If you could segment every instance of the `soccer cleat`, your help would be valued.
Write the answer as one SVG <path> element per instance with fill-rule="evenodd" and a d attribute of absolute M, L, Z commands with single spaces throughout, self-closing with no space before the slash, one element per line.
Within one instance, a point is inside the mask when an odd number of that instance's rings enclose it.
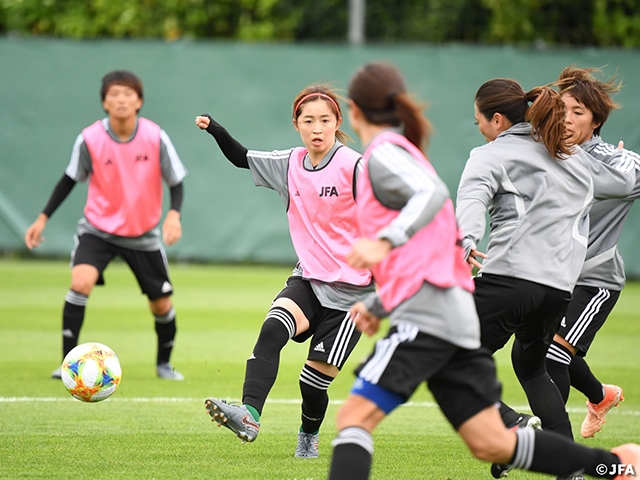
<path fill-rule="evenodd" d="M 314 434 L 299 432 L 298 435 L 298 440 L 297 447 L 295 453 L 295 458 L 318 458 L 319 456 L 318 448 L 319 434 Z"/>
<path fill-rule="evenodd" d="M 490 470 L 492 477 L 496 479 L 502 478 L 508 476 L 508 473 L 511 469 L 510 465 L 506 464 L 499 464 L 493 463 Z"/>
<path fill-rule="evenodd" d="M 613 478 L 613 480 L 635 479 L 640 477 L 640 445 L 634 444 L 626 444 L 621 446 L 613 448 L 611 452 L 620 458 L 620 464 L 623 468 L 621 474 Z"/>
<path fill-rule="evenodd" d="M 61 379 L 61 367 L 56 368 L 58 369 L 53 370 L 51 374 L 51 378 L 56 379 Z"/>
<path fill-rule="evenodd" d="M 508 428 L 515 430 L 519 428 L 532 428 L 540 430 L 542 429 L 542 423 L 539 417 L 522 413 L 516 424 Z M 500 464 L 492 463 L 490 470 L 492 477 L 496 479 L 507 477 L 509 471 L 513 468 L 508 464 Z"/>
<path fill-rule="evenodd" d="M 515 430 L 522 427 L 525 428 L 532 428 L 540 430 L 542 427 L 542 423 L 540 418 L 534 415 L 525 414 L 521 414 L 516 424 L 510 427 L 511 429 Z"/>
<path fill-rule="evenodd" d="M 257 438 L 260 428 L 260 422 L 256 421 L 245 406 L 235 405 L 230 404 L 225 401 L 210 397 L 205 400 L 205 408 L 214 421 L 220 426 L 224 426 L 231 430 L 243 443 L 252 442 Z"/>
<path fill-rule="evenodd" d="M 184 376 L 179 372 L 169 363 L 165 363 L 156 365 L 157 376 L 162 379 L 172 380 L 176 381 L 180 381 L 184 380 Z"/>
<path fill-rule="evenodd" d="M 602 427 L 605 422 L 605 415 L 615 406 L 624 400 L 622 388 L 614 385 L 603 385 L 605 395 L 603 400 L 599 404 L 594 404 L 588 401 L 586 403 L 588 411 L 581 427 L 581 433 L 582 437 L 587 438 L 593 437 L 598 432 L 600 432 Z"/>

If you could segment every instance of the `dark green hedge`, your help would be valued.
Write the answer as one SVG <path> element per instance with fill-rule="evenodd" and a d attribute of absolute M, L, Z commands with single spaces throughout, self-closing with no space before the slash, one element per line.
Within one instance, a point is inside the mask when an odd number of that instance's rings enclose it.
<path fill-rule="evenodd" d="M 347 38 L 348 0 L 51 0 L 0 0 L 0 32 L 21 35 L 39 35 L 70 38 L 221 38 L 248 41 L 343 41 Z M 367 0 L 366 21 L 366 36 L 368 42 L 477 42 L 481 43 L 587 45 L 635 47 L 640 46 L 640 0 L 402 0 Z"/>

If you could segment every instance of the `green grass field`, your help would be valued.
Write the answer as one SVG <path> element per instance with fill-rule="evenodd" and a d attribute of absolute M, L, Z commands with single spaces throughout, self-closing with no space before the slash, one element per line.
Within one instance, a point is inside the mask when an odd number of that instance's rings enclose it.
<path fill-rule="evenodd" d="M 332 401 L 321 435 L 319 460 L 293 458 L 300 415 L 298 377 L 308 345 L 289 344 L 282 353 L 280 373 L 263 413 L 261 435 L 255 443 L 242 445 L 228 430 L 216 428 L 202 406 L 206 396 L 240 399 L 244 367 L 269 304 L 290 272 L 288 268 L 229 266 L 171 265 L 179 330 L 172 363 L 186 376 L 185 382 L 167 382 L 155 378 L 155 337 L 152 318 L 133 276 L 123 263 L 113 263 L 106 272 L 107 287 L 96 288 L 91 297 L 80 342 L 100 341 L 117 351 L 123 368 L 122 384 L 112 398 L 99 404 L 84 404 L 70 397 L 59 380 L 49 379 L 50 372 L 59 365 L 61 312 L 69 281 L 68 262 L 0 260 L 0 478 L 165 479 L 326 479 L 335 427 L 335 414 L 353 382 L 353 367 L 371 350 L 373 339 L 363 339 L 329 392 Z M 437 409 L 425 387 L 415 394 L 410 404 L 395 411 L 375 432 L 375 452 L 372 479 L 489 479 L 488 465 L 474 459 Z M 631 284 L 625 289 L 613 314 L 599 335 L 587 359 L 602 380 L 623 386 L 627 401 L 610 413 L 604 430 L 594 439 L 577 441 L 606 449 L 640 439 L 640 321 L 640 285 Z M 499 374 L 504 384 L 504 399 L 515 406 L 527 404 L 511 370 L 506 350 L 497 355 Z M 568 406 L 576 436 L 585 413 L 584 398 L 574 390 Z M 508 475 L 511 480 L 549 478 L 516 470 Z"/>

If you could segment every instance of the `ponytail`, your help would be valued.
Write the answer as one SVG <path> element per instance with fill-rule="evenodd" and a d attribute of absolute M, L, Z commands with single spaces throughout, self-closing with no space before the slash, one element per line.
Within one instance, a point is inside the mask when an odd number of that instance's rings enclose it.
<path fill-rule="evenodd" d="M 548 86 L 536 87 L 526 93 L 525 97 L 528 102 L 532 102 L 525 115 L 525 121 L 532 124 L 534 137 L 543 143 L 551 155 L 558 159 L 562 160 L 571 154 L 573 147 L 569 145 L 565 138 L 565 127 L 564 122 L 566 111 L 565 105 L 559 94 Z"/>
<path fill-rule="evenodd" d="M 396 111 L 400 121 L 404 129 L 403 134 L 413 145 L 422 150 L 428 146 L 430 134 L 432 130 L 431 124 L 422 112 L 421 106 L 416 103 L 405 93 L 399 93 L 394 96 L 394 102 L 396 107 Z"/>
<path fill-rule="evenodd" d="M 561 160 L 572 153 L 572 148 L 565 139 L 565 106 L 560 94 L 551 88 L 553 84 L 534 88 L 526 93 L 515 79 L 497 78 L 486 82 L 480 87 L 475 97 L 475 105 L 479 112 L 487 119 L 491 119 L 495 113 L 499 113 L 507 118 L 513 124 L 528 121 L 533 127 L 532 135 L 536 141 L 541 141 L 552 156 Z"/>

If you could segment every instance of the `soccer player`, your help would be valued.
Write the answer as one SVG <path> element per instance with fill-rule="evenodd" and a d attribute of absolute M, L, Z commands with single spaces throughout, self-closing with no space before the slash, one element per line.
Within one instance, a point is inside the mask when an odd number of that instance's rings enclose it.
<path fill-rule="evenodd" d="M 559 94 L 550 87 L 537 87 L 526 93 L 514 79 L 493 79 L 482 85 L 475 96 L 475 117 L 481 133 L 490 143 L 473 150 L 463 172 L 458 190 L 457 215 L 459 225 L 464 234 L 463 244 L 469 263 L 482 268 L 475 280 L 475 302 L 481 324 L 481 344 L 493 353 L 502 348 L 513 334 L 512 364 L 534 414 L 541 419 L 543 427 L 572 439 L 571 425 L 561 395 L 544 367 L 547 348 L 565 312 L 585 257 L 588 231 L 588 209 L 594 197 L 599 199 L 627 196 L 635 182 L 634 164 L 622 150 L 616 156 L 617 169 L 593 160 L 587 153 L 570 145 L 564 133 L 565 106 Z M 486 258 L 482 265 L 477 260 L 477 244 L 485 232 L 485 213 L 489 210 L 491 230 Z M 517 421 L 511 408 L 503 406 L 503 418 L 508 427 Z"/>
<path fill-rule="evenodd" d="M 625 284 L 624 262 L 616 248 L 627 216 L 634 200 L 640 197 L 640 156 L 633 152 L 627 151 L 635 166 L 635 185 L 630 195 L 624 198 L 595 202 L 590 211 L 589 241 L 585 262 L 565 316 L 547 354 L 546 367 L 566 403 L 572 385 L 587 397 L 587 415 L 581 427 L 581 435 L 586 438 L 592 437 L 601 430 L 607 412 L 623 400 L 623 390 L 617 385 L 604 385 L 594 376 L 584 358 L 597 333 L 602 326 L 615 305 Z M 610 94 L 619 91 L 620 85 L 613 77 L 606 81 L 599 81 L 594 75 L 599 69 L 567 67 L 561 72 L 558 82 L 562 97 L 567 109 L 565 123 L 569 141 L 589 153 L 597 160 L 609 163 L 617 147 L 603 141 L 600 135 L 601 129 L 613 109 L 617 107 Z"/>
<path fill-rule="evenodd" d="M 183 199 L 183 180 L 187 173 L 168 135 L 155 123 L 137 115 L 143 104 L 143 84 L 136 75 L 128 71 L 112 71 L 103 77 L 100 95 L 107 117 L 90 125 L 79 134 L 74 144 L 69 165 L 42 212 L 26 232 L 25 243 L 30 250 L 36 247 L 43 241 L 42 233 L 48 220 L 78 182 L 89 180 L 88 194 L 83 217 L 79 222 L 71 257 L 71 285 L 65 299 L 62 330 L 63 357 L 77 345 L 88 298 L 94 286 L 104 284 L 103 272 L 114 257 L 121 256 L 132 270 L 143 293 L 147 296 L 154 319 L 157 336 L 156 374 L 160 379 L 183 380 L 183 376 L 171 366 L 170 359 L 176 333 L 176 314 L 170 299 L 173 289 L 168 272 L 168 266 L 158 227 L 162 214 L 163 179 L 170 187 L 171 205 L 162 226 L 162 240 L 169 246 L 181 238 L 180 210 Z M 52 372 L 52 378 L 61 378 L 59 368 Z"/>
<path fill-rule="evenodd" d="M 205 407 L 215 422 L 230 429 L 244 442 L 253 442 L 259 433 L 261 417 L 266 399 L 276 379 L 281 351 L 290 339 L 300 344 L 311 338 L 307 357 L 299 378 L 302 401 L 301 424 L 295 456 L 303 458 L 318 457 L 319 430 L 328 406 L 328 388 L 349 356 L 360 337 L 349 315 L 350 306 L 374 288 L 370 270 L 350 267 L 344 259 L 355 238 L 356 181 L 361 155 L 343 144 L 347 136 L 339 129 L 343 118 L 336 94 L 324 85 L 305 87 L 293 101 L 293 126 L 300 134 L 304 146 L 271 152 L 248 150 L 237 141 L 218 123 L 208 115 L 197 116 L 196 125 L 213 136 L 227 159 L 237 167 L 249 169 L 256 186 L 263 186 L 278 192 L 286 208 L 291 238 L 299 261 L 282 291 L 278 293 L 267 314 L 252 353 L 247 361 L 241 407 L 212 397 L 205 400 Z"/>
<path fill-rule="evenodd" d="M 379 290 L 352 307 L 351 313 L 359 329 L 370 336 L 378 331 L 381 317 L 388 316 L 391 324 L 387 335 L 376 343 L 374 352 L 357 370 L 358 376 L 347 400 L 338 413 L 338 434 L 333 443 L 334 449 L 329 475 L 330 480 L 361 480 L 369 477 L 373 452 L 373 429 L 392 411 L 407 400 L 424 380 L 444 414 L 477 458 L 490 462 L 507 463 L 518 468 L 565 476 L 578 471 L 605 478 L 612 478 L 597 471 L 603 465 L 630 464 L 640 469 L 640 446 L 629 444 L 617 448 L 612 452 L 584 447 L 553 433 L 530 428 L 510 429 L 504 425 L 496 405 L 500 397 L 500 388 L 490 351 L 480 347 L 480 325 L 475 309 L 470 267 L 465 262 L 453 206 L 445 186 L 420 150 L 427 137 L 427 123 L 419 108 L 408 96 L 402 76 L 393 66 L 372 62 L 359 69 L 349 83 L 350 121 L 353 129 L 367 147 L 364 156 L 364 168 L 359 178 L 357 214 L 359 238 L 346 259 L 355 267 L 372 269 Z"/>

